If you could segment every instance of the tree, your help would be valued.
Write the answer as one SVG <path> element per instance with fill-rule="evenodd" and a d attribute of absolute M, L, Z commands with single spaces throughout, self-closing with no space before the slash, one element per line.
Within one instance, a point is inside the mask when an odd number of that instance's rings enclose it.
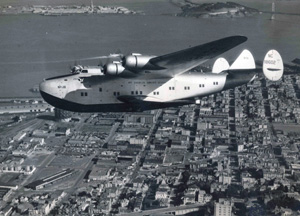
<path fill-rule="evenodd" d="M 300 210 L 300 202 L 292 197 L 288 197 L 287 195 L 283 195 L 279 197 L 276 197 L 271 200 L 267 203 L 267 209 L 270 211 L 274 210 L 276 206 L 278 207 L 282 207 L 292 209 L 290 210 L 296 211 Z"/>

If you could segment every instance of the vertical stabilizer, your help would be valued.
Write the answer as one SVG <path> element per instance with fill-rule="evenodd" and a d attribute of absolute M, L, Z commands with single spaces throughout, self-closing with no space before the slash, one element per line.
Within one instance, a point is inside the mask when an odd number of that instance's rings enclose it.
<path fill-rule="evenodd" d="M 218 58 L 215 62 L 212 69 L 212 73 L 219 73 L 225 70 L 228 70 L 230 66 L 229 65 L 228 61 L 224 58 Z"/>
<path fill-rule="evenodd" d="M 275 50 L 272 50 L 268 51 L 264 59 L 263 64 L 263 72 L 266 77 L 270 80 L 275 81 L 277 81 L 282 77 L 284 68 L 282 59 L 279 53 Z"/>
<path fill-rule="evenodd" d="M 255 64 L 255 60 L 254 60 L 253 56 L 250 51 L 245 49 L 242 52 L 230 67 L 229 69 L 233 70 L 236 69 L 254 69 L 256 68 Z"/>

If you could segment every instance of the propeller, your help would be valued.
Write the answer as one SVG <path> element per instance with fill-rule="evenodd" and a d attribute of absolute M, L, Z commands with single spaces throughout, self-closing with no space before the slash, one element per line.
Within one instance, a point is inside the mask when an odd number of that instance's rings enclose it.
<path fill-rule="evenodd" d="M 118 57 L 122 54 L 111 54 L 108 56 L 99 56 L 84 58 L 79 59 L 82 60 L 90 60 L 103 59 L 107 59 L 113 57 Z"/>

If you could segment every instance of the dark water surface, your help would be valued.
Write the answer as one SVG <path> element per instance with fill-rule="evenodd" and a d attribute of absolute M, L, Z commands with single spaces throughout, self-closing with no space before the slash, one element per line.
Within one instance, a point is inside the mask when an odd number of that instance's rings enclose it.
<path fill-rule="evenodd" d="M 270 15 L 265 14 L 244 18 L 223 19 L 219 18 L 205 19 L 187 18 L 161 15 L 78 15 L 53 17 L 29 14 L 25 15 L 14 15 L 0 16 L 0 97 L 12 97 L 29 96 L 33 95 L 28 89 L 41 82 L 43 78 L 69 73 L 69 65 L 73 64 L 75 60 L 88 57 L 106 55 L 120 50 L 124 53 L 136 52 L 157 55 L 164 54 L 232 35 L 244 35 L 248 37 L 248 41 L 244 44 L 225 54 L 230 62 L 245 48 L 248 48 L 254 55 L 255 59 L 262 59 L 267 51 L 272 48 L 277 49 L 282 55 L 284 61 L 289 61 L 296 57 L 300 57 L 300 17 L 278 15 L 276 21 L 269 21 Z M 96 59 L 92 61 L 82 61 L 79 63 L 94 65 L 99 63 Z M 59 63 L 58 61 L 68 59 L 72 61 Z"/>

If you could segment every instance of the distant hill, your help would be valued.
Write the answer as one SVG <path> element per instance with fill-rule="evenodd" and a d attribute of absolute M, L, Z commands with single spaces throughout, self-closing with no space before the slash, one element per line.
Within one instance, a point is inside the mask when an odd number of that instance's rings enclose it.
<path fill-rule="evenodd" d="M 214 17 L 241 17 L 250 16 L 259 12 L 258 10 L 253 8 L 247 7 L 237 3 L 232 2 L 228 2 L 224 3 L 223 2 L 211 3 L 201 3 L 199 4 L 186 0 L 182 1 L 174 1 L 173 3 L 178 6 L 181 7 L 182 12 L 176 15 L 179 15 L 177 16 L 199 17 L 203 18 Z"/>

